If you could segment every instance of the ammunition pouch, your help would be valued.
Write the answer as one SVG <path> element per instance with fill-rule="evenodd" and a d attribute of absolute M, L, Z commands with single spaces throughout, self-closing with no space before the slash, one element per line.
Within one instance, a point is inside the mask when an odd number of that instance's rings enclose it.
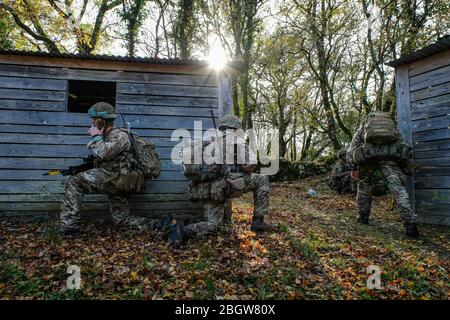
<path fill-rule="evenodd" d="M 214 181 L 196 183 L 191 181 L 188 186 L 187 193 L 192 201 L 207 200 L 219 201 L 220 202 L 226 200 L 226 192 L 227 186 L 225 180 L 221 179 L 213 180 Z"/>
<path fill-rule="evenodd" d="M 364 144 L 360 147 L 356 148 L 353 153 L 353 161 L 358 165 L 367 165 L 375 162 L 382 161 L 393 161 L 401 163 L 406 162 L 411 158 L 411 148 L 407 145 L 398 143 L 394 143 L 394 144 L 378 146 L 379 145 Z"/>
<path fill-rule="evenodd" d="M 128 174 L 124 175 L 118 174 L 113 176 L 108 182 L 116 189 L 118 193 L 131 193 L 142 192 L 144 189 L 144 175 L 138 172 L 134 171 Z"/>

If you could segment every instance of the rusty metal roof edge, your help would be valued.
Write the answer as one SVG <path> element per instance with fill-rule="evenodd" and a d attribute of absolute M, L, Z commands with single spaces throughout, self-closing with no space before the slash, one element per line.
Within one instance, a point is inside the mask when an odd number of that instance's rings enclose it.
<path fill-rule="evenodd" d="M 396 67 L 404 64 L 411 63 L 444 51 L 450 49 L 450 33 L 438 39 L 436 42 L 410 53 L 404 55 L 392 61 L 385 64 L 392 67 Z"/>
<path fill-rule="evenodd" d="M 35 51 L 7 50 L 0 48 L 0 55 L 10 55 L 33 56 L 40 57 L 61 58 L 76 59 L 100 61 L 109 61 L 128 62 L 169 65 L 189 65 L 202 67 L 209 65 L 208 61 L 204 60 L 169 58 L 157 58 L 135 57 L 108 55 L 103 54 L 99 55 L 90 54 L 60 53 L 54 53 Z M 236 61 L 231 61 L 226 64 L 232 66 L 239 67 L 240 63 Z"/>

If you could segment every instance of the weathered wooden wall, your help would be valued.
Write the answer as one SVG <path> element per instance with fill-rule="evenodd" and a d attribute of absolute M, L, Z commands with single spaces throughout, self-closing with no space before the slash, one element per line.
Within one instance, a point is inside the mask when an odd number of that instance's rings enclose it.
<path fill-rule="evenodd" d="M 413 152 L 414 160 L 422 166 L 414 173 L 414 188 L 415 208 L 420 217 L 421 221 L 429 223 L 450 225 L 450 50 L 410 64 L 397 67 L 397 92 L 399 115 L 399 127 L 406 128 L 403 134 L 410 135 L 413 145 Z"/>
<path fill-rule="evenodd" d="M 68 66 L 61 67 L 11 64 L 2 60 L 0 55 L 0 215 L 25 215 L 47 213 L 58 214 L 66 176 L 42 176 L 46 170 L 63 168 L 81 163 L 81 158 L 89 154 L 85 144 L 90 140 L 86 130 L 92 124 L 86 114 L 66 112 L 68 79 L 80 80 L 113 81 L 117 83 L 116 111 L 122 113 L 137 134 L 150 139 L 155 143 L 162 159 L 162 171 L 160 177 L 153 181 L 146 181 L 146 193 L 132 195 L 131 208 L 133 213 L 141 215 L 159 215 L 163 213 L 170 213 L 189 219 L 201 215 L 200 204 L 191 203 L 184 194 L 187 182 L 177 165 L 170 160 L 171 149 L 177 142 L 170 141 L 172 130 L 179 128 L 193 129 L 194 120 L 203 122 L 203 129 L 212 128 L 211 109 L 217 114 L 218 96 L 216 78 L 210 75 L 178 73 L 176 66 L 170 66 L 171 73 L 152 73 L 146 72 L 80 69 Z M 106 195 L 90 195 L 85 197 L 81 213 L 99 215 L 109 213 Z M 120 116 L 115 125 L 122 125 Z"/>

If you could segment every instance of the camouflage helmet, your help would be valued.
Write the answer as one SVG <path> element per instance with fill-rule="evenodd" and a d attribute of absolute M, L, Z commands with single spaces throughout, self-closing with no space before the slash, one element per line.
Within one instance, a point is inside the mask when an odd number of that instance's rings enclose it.
<path fill-rule="evenodd" d="M 239 129 L 243 128 L 242 127 L 242 123 L 240 119 L 236 116 L 231 114 L 226 114 L 228 115 L 224 115 L 220 120 L 219 127 L 220 130 L 224 130 L 228 128 Z"/>
<path fill-rule="evenodd" d="M 345 157 L 347 152 L 346 149 L 342 149 L 338 151 L 336 155 L 338 159 L 344 158 Z"/>
<path fill-rule="evenodd" d="M 116 113 L 114 107 L 110 104 L 106 102 L 99 102 L 95 104 L 88 110 L 88 114 L 91 118 L 95 117 L 99 117 L 105 119 L 115 119 L 116 117 Z"/>

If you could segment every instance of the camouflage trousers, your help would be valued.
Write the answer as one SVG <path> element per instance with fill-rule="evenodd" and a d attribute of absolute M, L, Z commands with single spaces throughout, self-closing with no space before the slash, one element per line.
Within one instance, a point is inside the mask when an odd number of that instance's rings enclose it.
<path fill-rule="evenodd" d="M 224 201 L 218 201 L 206 200 L 203 205 L 204 221 L 187 225 L 185 229 L 189 237 L 198 237 L 217 232 L 224 224 L 224 214 L 225 208 L 229 205 L 229 200 L 227 199 Z M 251 192 L 253 192 L 254 206 L 253 217 L 267 215 L 269 208 L 269 181 L 267 176 L 259 174 L 253 173 L 250 175 L 244 175 L 245 186 L 241 194 Z M 238 197 L 238 195 L 233 197 Z"/>
<path fill-rule="evenodd" d="M 65 184 L 65 193 L 62 202 L 60 217 L 60 231 L 73 230 L 78 230 L 80 223 L 80 209 L 82 202 L 83 195 L 93 193 L 103 193 L 108 195 L 110 210 L 113 221 L 116 225 L 125 225 L 135 229 L 142 230 L 153 227 L 157 220 L 153 219 L 149 219 L 142 217 L 131 216 L 128 201 L 128 196 L 119 193 L 116 189 L 110 182 L 111 173 L 104 169 L 98 168 L 94 168 L 69 177 Z"/>
<path fill-rule="evenodd" d="M 359 177 L 357 195 L 357 202 L 360 217 L 369 217 L 372 203 L 372 178 L 374 171 L 378 168 L 386 179 L 388 184 L 389 191 L 394 195 L 401 217 L 405 223 L 415 223 L 417 219 L 416 213 L 411 209 L 409 196 L 405 187 L 405 176 L 399 166 L 394 162 L 382 162 L 376 165 L 363 166 L 358 169 Z"/>

